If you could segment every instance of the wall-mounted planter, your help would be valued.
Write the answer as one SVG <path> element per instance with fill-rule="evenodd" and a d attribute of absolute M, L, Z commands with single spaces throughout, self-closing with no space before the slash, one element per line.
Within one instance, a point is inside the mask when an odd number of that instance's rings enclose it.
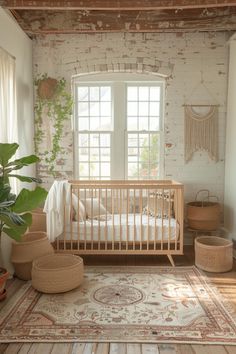
<path fill-rule="evenodd" d="M 55 95 L 58 82 L 57 80 L 53 78 L 48 77 L 43 79 L 39 82 L 38 89 L 38 96 L 42 99 L 51 99 Z"/>

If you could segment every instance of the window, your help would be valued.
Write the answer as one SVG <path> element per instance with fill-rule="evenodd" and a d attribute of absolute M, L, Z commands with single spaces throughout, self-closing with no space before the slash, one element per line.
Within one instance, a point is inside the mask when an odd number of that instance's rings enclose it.
<path fill-rule="evenodd" d="M 113 76 L 102 80 L 93 80 L 75 81 L 75 118 L 74 122 L 75 130 L 75 165 L 76 177 L 80 179 L 156 179 L 162 176 L 162 150 L 163 82 L 152 81 L 122 80 L 119 73 L 117 80 L 114 73 Z"/>

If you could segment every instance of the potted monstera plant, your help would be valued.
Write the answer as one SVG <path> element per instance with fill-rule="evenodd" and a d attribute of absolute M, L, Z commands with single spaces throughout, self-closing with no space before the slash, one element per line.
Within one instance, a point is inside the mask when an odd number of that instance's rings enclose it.
<path fill-rule="evenodd" d="M 38 186 L 33 190 L 29 190 L 23 187 L 18 195 L 14 194 L 11 187 L 10 180 L 15 178 L 23 182 L 31 183 L 32 182 L 41 183 L 41 180 L 33 177 L 19 175 L 17 171 L 24 167 L 39 161 L 38 157 L 34 155 L 27 156 L 14 160 L 13 157 L 18 149 L 19 145 L 15 143 L 9 144 L 0 143 L 0 241 L 2 241 L 3 237 L 12 239 L 18 242 L 21 240 L 22 235 L 26 232 L 32 221 L 32 216 L 30 212 L 43 203 L 46 197 L 47 193 L 45 189 Z M 5 282 L 9 275 L 8 269 L 3 268 L 0 263 L 0 300 L 5 297 Z"/>

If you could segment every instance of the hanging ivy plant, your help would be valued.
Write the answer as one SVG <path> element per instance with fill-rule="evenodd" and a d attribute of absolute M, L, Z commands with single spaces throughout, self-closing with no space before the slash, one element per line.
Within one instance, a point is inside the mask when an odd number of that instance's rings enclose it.
<path fill-rule="evenodd" d="M 50 174 L 55 175 L 55 165 L 59 154 L 64 152 L 64 150 L 61 146 L 61 142 L 63 131 L 65 121 L 69 119 L 72 111 L 73 100 L 71 94 L 66 91 L 66 80 L 63 78 L 58 80 L 47 76 L 47 74 L 43 74 L 35 79 L 36 92 L 35 115 L 35 135 L 34 139 L 35 143 L 35 150 L 37 154 L 43 155 L 45 161 L 48 166 L 48 170 Z M 52 142 L 50 151 L 39 151 L 40 144 L 45 136 L 45 127 L 43 123 L 43 117 L 47 115 L 47 119 L 50 119 L 53 127 Z"/>

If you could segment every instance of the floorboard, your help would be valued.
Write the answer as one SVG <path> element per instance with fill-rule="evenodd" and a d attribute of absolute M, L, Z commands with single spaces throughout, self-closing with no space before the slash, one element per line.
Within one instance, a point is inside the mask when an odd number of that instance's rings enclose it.
<path fill-rule="evenodd" d="M 14 343 L 8 344 L 2 343 L 0 346 L 0 354 L 90 354 L 236 354 L 236 346 L 210 345 L 169 344 L 152 344 L 122 343 Z M 85 256 L 84 261 L 85 265 L 103 265 L 148 266 L 156 265 L 163 266 L 171 266 L 166 256 Z M 212 282 L 225 297 L 236 307 L 236 263 L 231 272 L 216 274 L 218 273 L 206 273 Z M 194 253 L 192 247 L 186 247 L 184 256 L 174 256 L 175 266 L 188 266 L 194 264 Z M 21 280 L 9 281 L 8 296 L 4 304 L 5 305 L 15 293 L 22 284 Z M 4 303 L 0 302 L 0 310 Z"/>

